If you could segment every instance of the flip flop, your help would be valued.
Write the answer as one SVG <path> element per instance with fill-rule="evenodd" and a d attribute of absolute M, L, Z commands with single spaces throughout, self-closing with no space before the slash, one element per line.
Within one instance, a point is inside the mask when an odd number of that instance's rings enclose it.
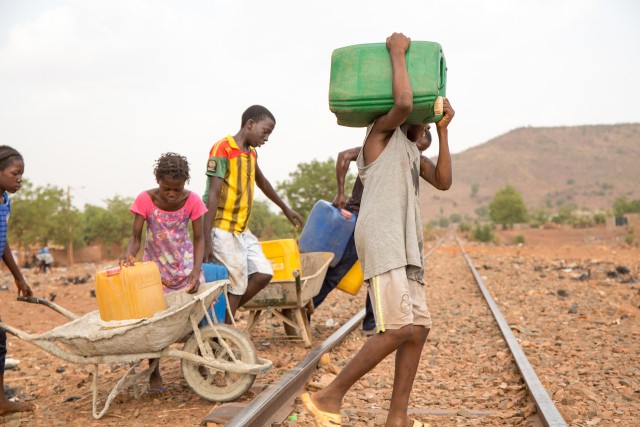
<path fill-rule="evenodd" d="M 161 386 L 163 387 L 155 388 L 149 388 L 148 390 L 148 394 L 153 397 L 159 397 L 165 394 L 167 390 L 165 386 Z"/>
<path fill-rule="evenodd" d="M 314 417 L 317 426 L 324 427 L 329 427 L 342 426 L 340 414 L 325 412 L 318 409 L 311 399 L 309 393 L 304 393 L 301 397 L 302 402 L 306 408 Z"/>

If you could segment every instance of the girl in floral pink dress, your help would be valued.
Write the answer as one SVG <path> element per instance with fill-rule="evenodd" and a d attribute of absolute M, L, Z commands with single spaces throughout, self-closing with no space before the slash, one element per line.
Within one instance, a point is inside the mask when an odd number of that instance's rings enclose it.
<path fill-rule="evenodd" d="M 186 288 L 188 293 L 195 293 L 204 279 L 202 264 L 204 250 L 203 217 L 207 209 L 202 200 L 198 195 L 184 188 L 189 179 L 189 166 L 186 158 L 174 153 L 165 153 L 156 161 L 154 173 L 159 187 L 142 192 L 136 199 L 130 209 L 134 216 L 133 229 L 124 258 L 120 261 L 122 265 L 132 264 L 140 248 L 143 225 L 147 223 L 146 238 L 144 246 L 143 261 L 153 261 L 159 266 L 164 292 L 170 292 Z M 150 377 L 150 394 L 160 394 L 165 391 L 158 365 Z M 189 222 L 192 223 L 194 242 L 192 243 L 189 232 Z"/>
<path fill-rule="evenodd" d="M 201 267 L 204 249 L 203 224 L 203 216 L 207 209 L 199 195 L 184 189 L 185 184 L 189 179 L 189 166 L 186 158 L 174 153 L 165 153 L 156 162 L 154 172 L 159 187 L 142 192 L 136 199 L 130 209 L 135 216 L 132 232 L 124 259 L 126 263 L 133 263 L 140 247 L 143 225 L 146 220 L 147 226 L 144 248 L 143 261 L 154 261 L 159 268 L 165 292 L 170 292 L 188 287 L 188 293 L 195 293 L 204 278 Z M 189 230 L 189 221 L 193 222 L 193 232 L 195 244 L 191 241 Z"/>

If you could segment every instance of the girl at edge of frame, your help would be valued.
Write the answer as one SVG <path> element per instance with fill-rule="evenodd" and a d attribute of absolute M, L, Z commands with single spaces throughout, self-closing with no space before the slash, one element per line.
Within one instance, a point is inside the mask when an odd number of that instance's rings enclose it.
<path fill-rule="evenodd" d="M 2 259 L 14 278 L 18 291 L 19 296 L 29 297 L 33 294 L 14 258 L 9 244 L 7 240 L 8 221 L 10 214 L 10 204 L 9 193 L 15 193 L 21 188 L 24 169 L 24 161 L 22 156 L 17 150 L 3 144 L 0 148 L 0 251 Z M 0 417 L 17 412 L 33 411 L 35 407 L 32 403 L 11 401 L 6 398 L 4 391 L 4 378 L 5 362 L 7 351 L 7 336 L 5 330 L 0 330 Z"/>

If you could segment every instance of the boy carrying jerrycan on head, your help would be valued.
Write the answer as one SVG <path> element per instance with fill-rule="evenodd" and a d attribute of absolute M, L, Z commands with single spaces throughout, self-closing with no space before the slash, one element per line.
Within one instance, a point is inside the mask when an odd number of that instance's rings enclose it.
<path fill-rule="evenodd" d="M 422 160 L 417 144 L 429 135 L 428 118 L 411 117 L 415 101 L 407 65 L 411 40 L 401 33 L 394 33 L 385 41 L 391 63 L 393 104 L 390 108 L 370 120 L 362 147 L 356 161 L 363 188 L 360 209 L 355 231 L 355 243 L 374 310 L 376 332 L 328 386 L 312 395 L 302 394 L 303 403 L 319 426 L 342 425 L 340 411 L 343 398 L 353 385 L 388 355 L 395 352 L 396 373 L 386 425 L 404 425 L 423 426 L 421 422 L 408 419 L 408 402 L 423 347 L 431 326 L 431 319 L 424 292 L 422 220 L 419 201 L 419 182 Z M 440 141 L 438 166 L 434 168 L 432 162 L 425 174 L 428 181 L 438 188 L 447 189 L 451 185 L 452 175 L 447 130 L 454 113 L 446 99 L 442 99 L 444 115 L 436 122 Z M 433 105 L 426 112 L 433 117 Z"/>

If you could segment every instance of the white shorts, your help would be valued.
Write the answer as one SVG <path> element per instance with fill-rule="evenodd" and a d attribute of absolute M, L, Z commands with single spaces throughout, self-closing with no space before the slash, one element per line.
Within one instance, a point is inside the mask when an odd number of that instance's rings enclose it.
<path fill-rule="evenodd" d="M 218 260 L 227 268 L 232 286 L 228 291 L 235 295 L 244 295 L 247 289 L 249 276 L 255 273 L 260 273 L 269 275 L 273 275 L 273 270 L 271 264 L 266 258 L 263 252 L 260 244 L 256 237 L 248 230 L 238 234 L 230 233 L 219 229 L 213 228 L 211 233 L 213 252 L 216 259 Z"/>
<path fill-rule="evenodd" d="M 431 329 L 432 323 L 424 292 L 424 285 L 414 280 L 407 278 L 406 267 L 401 267 L 373 277 L 368 280 L 368 292 L 371 299 L 376 325 L 376 332 L 383 332 L 387 329 L 398 329 L 410 324 L 423 326 Z"/>

